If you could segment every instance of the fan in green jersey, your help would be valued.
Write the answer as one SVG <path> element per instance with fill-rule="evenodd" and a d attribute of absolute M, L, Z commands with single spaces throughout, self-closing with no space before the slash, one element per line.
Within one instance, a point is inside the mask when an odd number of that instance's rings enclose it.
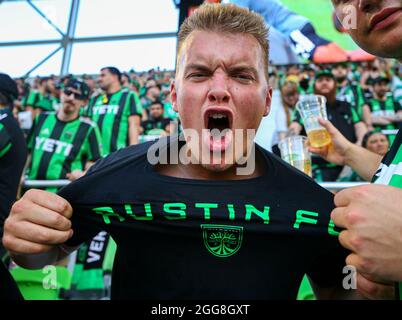
<path fill-rule="evenodd" d="M 332 72 L 334 76 L 337 83 L 337 99 L 341 101 L 347 101 L 355 110 L 360 118 L 363 118 L 363 107 L 366 103 L 363 90 L 360 85 L 356 83 L 352 83 L 348 78 L 349 68 L 347 62 L 343 62 L 334 64 L 332 68 Z M 366 119 L 363 120 L 367 123 Z"/>
<path fill-rule="evenodd" d="M 142 109 L 139 98 L 136 93 L 122 88 L 121 83 L 121 73 L 116 67 L 106 67 L 101 69 L 99 84 L 104 93 L 92 99 L 91 100 L 88 109 L 88 115 L 98 126 L 101 132 L 103 149 L 105 155 L 129 145 L 138 143 L 138 139 Z"/>
<path fill-rule="evenodd" d="M 362 177 L 369 180 L 376 174 L 374 178 L 376 185 L 372 185 L 352 188 L 339 192 L 335 198 L 336 209 L 332 213 L 333 220 L 336 225 L 345 229 L 340 236 L 341 244 L 352 251 L 346 260 L 348 264 L 355 266 L 359 274 L 357 278 L 357 287 L 364 292 L 370 292 L 371 282 L 402 281 L 402 240 L 401 236 L 402 222 L 402 131 L 399 131 L 389 152 L 381 161 L 382 157 L 350 143 L 327 121 L 321 121 L 331 135 L 332 143 L 329 147 L 320 149 L 310 148 L 310 151 L 316 152 L 330 161 L 349 165 Z M 341 22 L 348 20 L 348 12 L 354 11 L 355 26 L 346 30 L 357 44 L 371 54 L 386 58 L 395 58 L 402 62 L 402 0 L 372 0 L 360 1 L 356 0 L 346 1 L 332 0 L 337 16 Z M 402 288 L 402 283 L 399 283 L 399 292 Z"/>
<path fill-rule="evenodd" d="M 370 122 L 373 124 L 375 131 L 388 130 L 394 130 L 398 129 L 399 122 L 402 120 L 402 112 L 401 105 L 395 100 L 390 92 L 389 84 L 390 80 L 384 77 L 379 77 L 373 80 L 373 91 L 374 97 L 369 102 L 368 106 L 364 106 L 364 112 L 367 116 L 372 118 Z M 390 143 L 392 144 L 395 139 L 395 133 L 389 136 Z"/>
<path fill-rule="evenodd" d="M 26 111 L 31 111 L 33 120 L 41 111 L 54 111 L 58 109 L 60 103 L 53 78 L 45 77 L 39 80 L 38 86 L 37 90 L 32 89 L 24 100 L 23 105 Z"/>
<path fill-rule="evenodd" d="M 101 151 L 100 134 L 96 125 L 87 119 L 79 116 L 80 108 L 84 106 L 88 100 L 89 89 L 85 83 L 73 79 L 66 87 L 61 95 L 62 105 L 59 111 L 55 112 L 43 112 L 38 115 L 35 121 L 28 138 L 28 146 L 31 152 L 31 159 L 27 174 L 28 179 L 37 180 L 43 180 L 66 179 L 74 180 L 82 176 L 87 169 L 102 155 Z M 48 191 L 56 191 L 56 188 L 52 188 Z"/>

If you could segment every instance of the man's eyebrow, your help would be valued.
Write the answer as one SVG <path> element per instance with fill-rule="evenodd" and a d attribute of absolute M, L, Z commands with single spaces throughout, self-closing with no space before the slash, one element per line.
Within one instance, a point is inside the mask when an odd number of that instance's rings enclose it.
<path fill-rule="evenodd" d="M 228 70 L 230 72 L 242 72 L 251 73 L 255 76 L 259 75 L 258 74 L 257 70 L 253 67 L 249 66 L 232 66 L 234 67 L 229 67 Z"/>
<path fill-rule="evenodd" d="M 207 71 L 208 72 L 212 71 L 206 66 L 201 64 L 199 64 L 193 63 L 195 64 L 190 64 L 185 67 L 185 72 L 188 72 L 190 70 Z"/>
<path fill-rule="evenodd" d="M 228 68 L 228 72 L 232 73 L 241 72 L 252 73 L 255 77 L 259 76 L 257 71 L 254 67 L 246 66 L 234 66 Z M 185 73 L 189 71 L 190 70 L 195 70 L 200 71 L 211 72 L 211 69 L 205 65 L 201 64 L 193 63 L 195 64 L 190 64 L 185 67 Z"/>

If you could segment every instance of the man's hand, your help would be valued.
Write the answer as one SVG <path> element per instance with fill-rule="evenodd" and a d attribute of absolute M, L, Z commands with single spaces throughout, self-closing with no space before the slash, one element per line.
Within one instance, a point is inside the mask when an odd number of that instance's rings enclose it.
<path fill-rule="evenodd" d="M 354 145 L 349 141 L 340 133 L 338 129 L 335 128 L 330 121 L 319 118 L 319 123 L 327 130 L 331 137 L 331 143 L 325 147 L 319 148 L 309 147 L 310 151 L 319 155 L 323 158 L 329 162 L 334 163 L 338 165 L 345 165 L 347 153 L 349 149 Z"/>
<path fill-rule="evenodd" d="M 339 165 L 348 165 L 361 177 L 367 181 L 370 181 L 381 163 L 382 156 L 378 155 L 352 143 L 348 140 L 327 120 L 319 119 L 320 124 L 327 129 L 331 137 L 331 142 L 329 145 L 322 148 L 317 148 L 309 147 L 310 151 L 319 155 L 329 162 Z"/>
<path fill-rule="evenodd" d="M 357 291 L 364 297 L 368 299 L 375 300 L 391 300 L 395 299 L 395 288 L 394 283 L 390 282 L 382 282 L 373 279 L 368 275 L 357 273 L 356 277 L 357 287 Z"/>
<path fill-rule="evenodd" d="M 68 172 L 66 176 L 70 181 L 74 181 L 80 178 L 85 175 L 85 172 L 80 170 L 75 170 L 69 173 Z"/>
<path fill-rule="evenodd" d="M 9 216 L 6 220 L 4 225 L 3 246 L 13 254 L 36 254 L 49 252 L 57 245 L 62 244 L 68 240 L 73 234 L 71 226 L 72 207 L 67 201 L 58 195 L 40 190 L 31 189 L 25 193 L 23 197 L 13 205 Z"/>
<path fill-rule="evenodd" d="M 346 229 L 340 233 L 339 238 L 340 244 L 353 252 L 346 258 L 346 264 L 355 266 L 358 272 L 370 275 L 373 279 L 377 279 L 391 281 L 402 281 L 402 189 L 381 185 L 367 185 L 344 190 L 336 194 L 335 199 L 335 204 L 337 208 L 332 211 L 331 218 L 338 227 Z"/>

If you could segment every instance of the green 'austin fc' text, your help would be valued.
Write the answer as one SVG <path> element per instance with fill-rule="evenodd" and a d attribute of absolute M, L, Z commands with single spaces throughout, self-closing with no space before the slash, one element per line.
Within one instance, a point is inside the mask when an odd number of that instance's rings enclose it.
<path fill-rule="evenodd" d="M 155 218 L 152 208 L 151 203 L 144 203 L 142 212 L 134 212 L 132 204 L 123 204 L 123 210 L 118 212 L 110 206 L 97 207 L 91 209 L 97 214 L 101 214 L 105 224 L 111 224 L 113 219 L 118 222 L 133 221 L 151 221 Z M 265 225 L 270 225 L 270 206 L 265 206 L 262 208 L 257 208 L 253 205 L 245 203 L 244 208 L 245 212 L 244 217 L 244 221 L 258 220 Z M 187 204 L 178 202 L 172 203 L 164 203 L 162 216 L 168 220 L 187 220 Z M 293 225 L 293 229 L 300 229 L 303 224 L 317 225 L 319 214 L 315 212 L 303 210 L 296 210 Z M 195 203 L 194 208 L 202 211 L 205 222 L 212 219 L 214 213 L 213 210 L 218 209 L 222 210 L 223 205 L 216 203 Z M 225 206 L 228 216 L 228 221 L 232 221 L 239 220 L 239 213 L 236 217 L 236 212 L 233 204 L 228 204 Z M 327 227 L 328 234 L 338 236 L 339 232 L 335 230 L 335 226 L 332 220 L 330 220 Z"/>

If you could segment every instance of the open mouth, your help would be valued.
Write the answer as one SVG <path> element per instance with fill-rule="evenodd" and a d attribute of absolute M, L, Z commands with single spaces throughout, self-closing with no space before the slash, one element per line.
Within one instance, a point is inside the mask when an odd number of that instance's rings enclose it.
<path fill-rule="evenodd" d="M 233 114 L 230 109 L 216 108 L 211 108 L 204 113 L 204 127 L 207 131 L 204 135 L 204 142 L 208 147 L 210 151 L 217 152 L 222 152 L 228 148 L 232 141 L 232 136 Z"/>
<path fill-rule="evenodd" d="M 205 128 L 211 131 L 215 129 L 222 131 L 226 129 L 231 129 L 232 125 L 232 113 L 226 110 L 213 110 L 211 109 L 206 112 L 204 116 L 205 124 Z"/>

